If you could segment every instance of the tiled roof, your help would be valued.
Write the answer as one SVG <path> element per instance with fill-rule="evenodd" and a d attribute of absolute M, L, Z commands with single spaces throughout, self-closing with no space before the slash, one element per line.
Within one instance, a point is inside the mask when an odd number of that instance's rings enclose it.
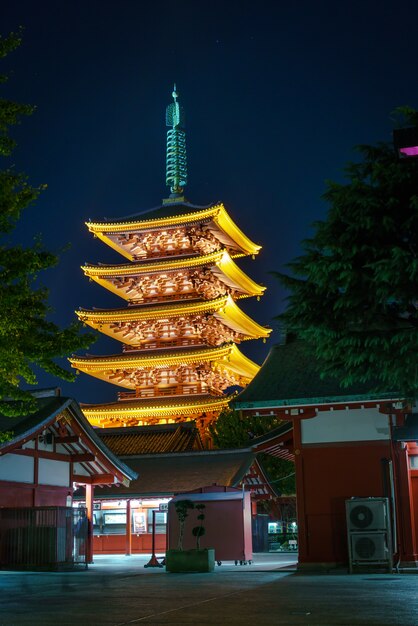
<path fill-rule="evenodd" d="M 199 450 L 203 448 L 199 433 L 194 422 L 186 422 L 178 425 L 174 424 L 134 427 L 123 427 L 108 429 L 99 429 L 96 431 L 105 445 L 117 456 L 129 456 L 143 454 L 183 452 L 188 452 L 194 450 Z"/>
<path fill-rule="evenodd" d="M 82 412 L 78 404 L 74 399 L 70 398 L 53 395 L 54 396 L 38 397 L 36 398 L 38 410 L 29 416 L 11 417 L 0 415 L 0 431 L 10 431 L 13 433 L 11 439 L 0 444 L 0 450 L 5 451 L 11 450 L 16 446 L 20 446 L 23 440 L 34 436 L 41 431 L 55 422 L 57 416 L 67 410 L 71 411 L 71 416 L 75 420 L 85 433 L 88 439 L 99 448 L 99 449 L 111 463 L 115 467 L 119 470 L 130 480 L 137 475 L 109 449 L 97 435 L 97 432 L 89 423 Z"/>
<path fill-rule="evenodd" d="M 340 399 L 374 397 L 382 398 L 393 397 L 394 394 L 375 392 L 376 384 L 370 383 L 360 383 L 347 387 L 342 387 L 336 378 L 321 378 L 315 357 L 310 353 L 305 343 L 299 340 L 295 340 L 284 344 L 273 346 L 260 370 L 243 392 L 239 394 L 233 404 L 238 409 L 262 403 L 273 405 L 303 404 L 309 401 L 325 402 Z"/>
<path fill-rule="evenodd" d="M 148 398 L 137 398 L 133 395 L 131 399 L 111 402 L 104 404 L 80 404 L 81 408 L 86 410 L 93 409 L 119 409 L 122 413 L 124 408 L 141 408 L 168 407 L 181 407 L 188 406 L 195 407 L 209 405 L 218 400 L 221 402 L 228 396 L 216 396 L 208 394 L 190 394 L 186 396 L 159 396 Z"/>
<path fill-rule="evenodd" d="M 179 203 L 171 202 L 145 211 L 118 218 L 104 218 L 103 222 L 117 223 L 120 222 L 133 222 L 164 218 L 179 215 L 186 215 L 189 213 L 207 209 L 215 205 L 216 204 L 211 204 L 203 206 L 199 205 L 195 205 L 186 201 L 180 201 Z"/>
<path fill-rule="evenodd" d="M 255 460 L 255 454 L 249 449 L 239 449 L 241 450 L 203 451 L 187 453 L 156 455 L 145 455 L 137 457 L 128 457 L 123 459 L 138 475 L 138 479 L 131 481 L 129 488 L 122 485 L 120 487 L 106 486 L 97 491 L 97 497 L 112 498 L 117 498 L 123 495 L 133 497 L 169 496 L 211 485 L 237 486 Z M 82 489 L 75 495 L 82 498 Z"/>
<path fill-rule="evenodd" d="M 59 413 L 63 408 L 63 406 L 68 399 L 56 396 L 37 398 L 38 411 L 30 415 L 11 417 L 0 415 L 0 431 L 12 431 L 15 437 L 27 432 L 30 432 L 38 426 L 42 424 L 52 416 Z"/>

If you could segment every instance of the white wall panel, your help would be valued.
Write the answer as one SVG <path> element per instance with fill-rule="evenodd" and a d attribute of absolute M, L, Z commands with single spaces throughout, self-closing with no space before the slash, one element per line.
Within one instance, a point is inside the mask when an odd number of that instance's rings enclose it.
<path fill-rule="evenodd" d="M 39 458 L 38 480 L 39 484 L 62 486 L 69 486 L 70 478 L 70 465 L 66 462 Z"/>
<path fill-rule="evenodd" d="M 33 483 L 34 471 L 34 460 L 32 457 L 13 454 L 5 454 L 4 456 L 0 456 L 0 480 L 28 483 Z"/>
<path fill-rule="evenodd" d="M 301 421 L 302 435 L 302 443 L 326 443 L 337 442 L 387 440 L 390 435 L 389 431 L 388 416 L 378 412 L 378 409 L 372 409 L 363 409 L 324 411 L 320 411 L 315 418 L 303 420 Z"/>

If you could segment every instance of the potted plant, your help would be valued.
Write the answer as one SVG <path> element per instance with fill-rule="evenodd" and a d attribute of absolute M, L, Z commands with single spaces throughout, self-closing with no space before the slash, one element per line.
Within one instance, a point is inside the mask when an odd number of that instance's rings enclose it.
<path fill-rule="evenodd" d="M 203 524 L 205 517 L 203 511 L 206 506 L 202 503 L 195 504 L 189 500 L 180 500 L 175 502 L 175 509 L 179 522 L 179 533 L 177 549 L 171 549 L 167 550 L 166 559 L 166 570 L 172 572 L 208 572 L 213 571 L 215 562 L 214 548 L 200 548 L 200 539 L 205 535 L 206 530 Z M 197 519 L 200 523 L 192 529 L 192 534 L 196 539 L 196 548 L 184 550 L 183 547 L 185 523 L 190 511 L 194 509 L 198 512 Z"/>
<path fill-rule="evenodd" d="M 205 514 L 201 512 L 205 509 L 205 504 L 201 503 L 197 504 L 193 507 L 199 511 L 197 518 L 200 522 L 200 524 L 192 529 L 192 533 L 196 538 L 196 549 L 199 550 L 200 548 L 200 538 L 205 535 L 206 530 L 203 525 L 203 521 L 205 518 Z"/>

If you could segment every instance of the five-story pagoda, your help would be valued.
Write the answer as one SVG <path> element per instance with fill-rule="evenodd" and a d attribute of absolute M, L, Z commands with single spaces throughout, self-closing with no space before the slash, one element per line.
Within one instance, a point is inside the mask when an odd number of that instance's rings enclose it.
<path fill-rule="evenodd" d="M 159 208 L 127 218 L 87 223 L 89 231 L 130 261 L 115 265 L 87 265 L 82 268 L 86 276 L 125 300 L 125 307 L 108 310 L 78 310 L 76 315 L 86 324 L 122 342 L 122 353 L 110 356 L 77 356 L 70 359 L 72 366 L 78 370 L 124 388 L 114 403 L 82 406 L 85 415 L 94 426 L 108 427 L 155 424 L 196 420 L 203 434 L 209 425 L 228 404 L 230 397 L 224 393 L 233 386 L 246 387 L 260 367 L 243 355 L 237 346 L 241 341 L 268 337 L 270 330 L 257 324 L 238 307 L 236 301 L 245 297 L 262 295 L 265 288 L 257 284 L 236 265 L 234 258 L 257 254 L 261 247 L 248 239 L 235 224 L 221 203 L 197 207 L 186 200 L 182 192 L 187 180 L 184 115 L 174 88 L 173 101 L 167 108 L 167 157 L 166 182 L 172 192 Z"/>

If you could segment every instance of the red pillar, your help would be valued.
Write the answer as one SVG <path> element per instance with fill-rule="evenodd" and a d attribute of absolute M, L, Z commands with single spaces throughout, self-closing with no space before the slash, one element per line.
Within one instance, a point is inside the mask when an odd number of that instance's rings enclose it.
<path fill-rule="evenodd" d="M 126 502 L 126 556 L 130 556 L 132 554 L 132 550 L 131 517 L 131 501 L 128 499 Z"/>
<path fill-rule="evenodd" d="M 402 565 L 415 564 L 418 560 L 417 542 L 415 535 L 415 527 L 414 506 L 408 455 L 408 449 L 405 443 L 399 442 L 394 444 L 395 470 L 397 515 L 399 539 L 399 558 Z"/>
<path fill-rule="evenodd" d="M 34 466 L 33 485 L 32 506 L 35 507 L 38 505 L 37 497 L 38 493 L 39 465 L 39 460 L 37 456 L 38 455 L 35 455 L 34 460 Z M 35 440 L 35 450 L 38 451 L 38 437 L 36 437 Z"/>
<path fill-rule="evenodd" d="M 298 563 L 302 564 L 307 562 L 309 551 L 308 531 L 306 521 L 305 502 L 304 469 L 303 459 L 301 445 L 301 420 L 296 418 L 293 422 L 293 440 L 295 460 L 296 493 L 297 511 L 298 537 Z"/>

